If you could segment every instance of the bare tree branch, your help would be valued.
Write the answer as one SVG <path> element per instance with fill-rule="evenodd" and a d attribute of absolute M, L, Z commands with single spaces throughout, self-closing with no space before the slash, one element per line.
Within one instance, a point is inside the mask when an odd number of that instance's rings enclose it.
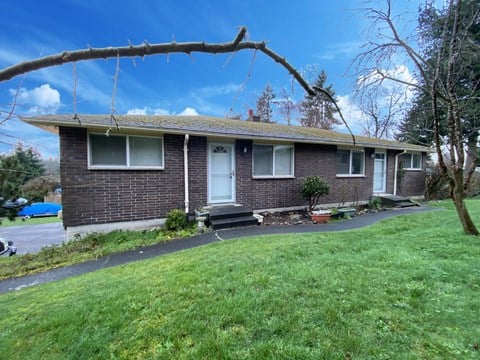
<path fill-rule="evenodd" d="M 25 78 L 25 76 L 23 76 L 21 80 L 20 80 L 15 93 L 12 105 L 11 106 L 10 111 L 6 114 L 4 118 L 0 119 L 0 125 L 4 125 L 3 124 L 14 116 L 17 104 L 18 96 L 24 80 Z"/>
<path fill-rule="evenodd" d="M 479 231 L 474 224 L 465 204 L 465 191 L 471 182 L 474 166 L 478 160 L 476 142 L 476 133 L 472 132 L 475 126 L 469 129 L 468 144 L 466 146 L 464 124 L 466 116 L 472 116 L 465 105 L 458 102 L 466 97 L 466 90 L 476 89 L 478 80 L 475 76 L 475 63 L 477 50 L 471 43 L 470 39 L 477 41 L 477 28 L 480 6 L 476 1 L 449 0 L 443 12 L 436 13 L 432 2 L 427 2 L 422 10 L 438 16 L 437 22 L 428 19 L 425 31 L 438 30 L 438 34 L 424 34 L 423 38 L 427 43 L 417 51 L 414 47 L 400 36 L 391 12 L 391 0 L 385 0 L 385 10 L 369 9 L 364 10 L 371 19 L 375 27 L 386 32 L 378 34 L 383 42 L 367 42 L 366 50 L 355 58 L 357 65 L 365 67 L 359 72 L 364 81 L 363 86 L 381 86 L 383 80 L 389 80 L 415 88 L 430 101 L 434 143 L 442 176 L 448 180 L 450 196 L 454 204 L 460 221 L 466 234 L 479 235 Z M 400 49 L 415 66 L 418 84 L 409 81 L 389 71 Z M 374 124 L 378 124 L 378 118 L 373 118 Z M 443 154 L 446 146 L 449 154 Z M 466 73 L 471 73 L 472 81 Z M 446 136 L 442 139 L 444 131 Z M 420 55 L 421 50 L 425 55 Z M 371 82 L 369 77 L 373 77 Z"/>
<path fill-rule="evenodd" d="M 334 104 L 338 111 L 343 122 L 349 131 L 355 144 L 355 138 L 342 114 L 338 105 L 331 95 L 325 89 L 317 88 L 313 89 L 301 75 L 286 59 L 267 47 L 266 42 L 261 42 L 243 41 L 247 33 L 247 28 L 242 26 L 235 37 L 231 42 L 219 43 L 195 42 L 177 42 L 150 44 L 146 42 L 140 45 L 132 45 L 120 47 L 92 48 L 93 47 L 71 51 L 66 51 L 59 53 L 16 64 L 0 70 L 0 82 L 5 82 L 19 75 L 45 68 L 73 62 L 100 59 L 127 57 L 142 57 L 160 54 L 184 53 L 189 55 L 194 52 L 215 54 L 226 53 L 231 53 L 248 49 L 260 51 L 284 67 L 297 81 L 308 94 L 314 96 L 319 92 L 325 94 Z"/>

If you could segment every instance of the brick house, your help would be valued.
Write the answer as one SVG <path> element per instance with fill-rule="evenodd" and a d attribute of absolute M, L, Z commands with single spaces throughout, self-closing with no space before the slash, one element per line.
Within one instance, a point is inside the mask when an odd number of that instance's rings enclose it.
<path fill-rule="evenodd" d="M 295 209 L 307 205 L 299 191 L 302 180 L 307 175 L 318 175 L 330 183 L 330 194 L 321 199 L 324 206 L 337 206 L 341 204 L 360 204 L 368 202 L 373 194 L 392 194 L 413 197 L 423 197 L 427 148 L 409 144 L 356 136 L 354 145 L 351 135 L 310 128 L 200 116 L 145 116 L 129 115 L 112 117 L 108 115 L 47 115 L 21 118 L 25 122 L 58 134 L 60 138 L 60 157 L 64 225 L 70 237 L 77 232 L 110 230 L 115 228 L 146 227 L 161 224 L 169 210 L 184 209 L 189 212 L 206 205 L 238 203 L 257 211 Z"/>

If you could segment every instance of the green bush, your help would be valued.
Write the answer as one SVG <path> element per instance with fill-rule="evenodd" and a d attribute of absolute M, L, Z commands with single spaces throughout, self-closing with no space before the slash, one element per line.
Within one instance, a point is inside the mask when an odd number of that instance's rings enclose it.
<path fill-rule="evenodd" d="M 325 195 L 329 194 L 330 187 L 328 183 L 324 180 L 318 176 L 306 176 L 303 181 L 301 188 L 301 194 L 304 198 L 308 200 L 309 204 L 309 212 L 313 211 L 317 204 L 320 198 Z"/>
<path fill-rule="evenodd" d="M 185 229 L 187 227 L 188 223 L 187 217 L 184 211 L 178 209 L 174 209 L 167 213 L 167 218 L 165 224 L 165 226 L 166 230 L 171 231 L 177 231 Z"/>

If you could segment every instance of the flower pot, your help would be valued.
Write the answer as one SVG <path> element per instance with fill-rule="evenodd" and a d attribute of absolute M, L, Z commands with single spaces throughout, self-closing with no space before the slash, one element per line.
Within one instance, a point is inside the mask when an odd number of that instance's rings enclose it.
<path fill-rule="evenodd" d="M 354 217 L 356 213 L 356 209 L 354 208 L 340 208 L 342 209 L 338 209 L 338 213 L 341 213 L 343 216 Z"/>
<path fill-rule="evenodd" d="M 313 223 L 319 224 L 326 223 L 329 221 L 331 216 L 330 213 L 323 213 L 319 214 L 313 213 L 310 215 Z"/>

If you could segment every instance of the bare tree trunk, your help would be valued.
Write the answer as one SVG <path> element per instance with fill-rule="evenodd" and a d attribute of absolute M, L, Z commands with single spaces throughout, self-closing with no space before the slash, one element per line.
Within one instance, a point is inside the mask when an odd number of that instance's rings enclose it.
<path fill-rule="evenodd" d="M 463 169 L 459 169 L 454 175 L 455 180 L 450 182 L 451 190 L 451 197 L 456 209 L 457 214 L 459 219 L 466 234 L 476 236 L 480 235 L 478 230 L 473 222 L 465 203 L 465 192 L 463 186 Z"/>
<path fill-rule="evenodd" d="M 465 149 L 462 137 L 463 133 L 461 115 L 459 109 L 458 98 L 456 88 L 458 86 L 455 75 L 455 68 L 458 67 L 459 53 L 459 18 L 460 0 L 456 0 L 455 10 L 450 12 L 453 22 L 451 30 L 451 35 L 447 52 L 448 59 L 447 63 L 446 86 L 448 105 L 448 124 L 450 143 L 450 154 L 451 162 L 450 166 L 451 190 L 451 195 L 460 221 L 466 234 L 478 236 L 479 232 L 472 220 L 465 203 L 465 185 L 464 181 L 465 153 Z M 450 10 L 453 5 L 453 0 L 450 1 Z"/>

